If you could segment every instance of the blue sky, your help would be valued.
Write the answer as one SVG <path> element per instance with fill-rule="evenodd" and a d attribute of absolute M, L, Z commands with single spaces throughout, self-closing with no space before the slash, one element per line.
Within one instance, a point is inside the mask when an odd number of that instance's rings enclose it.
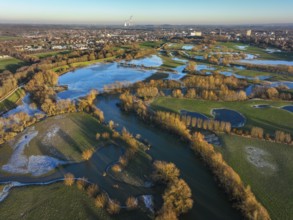
<path fill-rule="evenodd" d="M 0 0 L 0 22 L 45 23 L 78 23 L 101 24 L 120 24 L 133 14 L 135 24 L 247 24 L 270 23 L 293 23 L 293 0 L 229 0 L 143 0 L 102 0 L 81 0 L 79 1 L 73 0 Z"/>

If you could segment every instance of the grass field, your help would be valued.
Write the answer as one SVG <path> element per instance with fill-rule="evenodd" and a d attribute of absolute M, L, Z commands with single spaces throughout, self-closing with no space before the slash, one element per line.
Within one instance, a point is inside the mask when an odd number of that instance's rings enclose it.
<path fill-rule="evenodd" d="M 268 53 L 263 49 L 255 46 L 251 46 L 246 44 L 230 42 L 219 42 L 218 41 L 217 46 L 224 46 L 228 48 L 233 49 L 236 51 L 241 51 L 245 53 L 256 54 L 254 55 L 258 54 L 259 55 L 259 59 L 276 60 L 293 60 L 293 53 L 291 52 L 284 52 Z M 245 50 L 241 50 L 236 47 L 239 46 L 248 46 Z"/>
<path fill-rule="evenodd" d="M 159 80 L 164 79 L 168 77 L 168 74 L 167 73 L 157 72 L 148 77 L 143 81 L 148 82 L 152 80 Z"/>
<path fill-rule="evenodd" d="M 160 57 L 163 61 L 163 65 L 162 63 L 161 67 L 170 68 L 176 68 L 176 67 L 184 65 L 184 63 L 181 63 L 183 62 L 173 60 L 171 57 L 163 56 L 161 55 Z"/>
<path fill-rule="evenodd" d="M 110 174 L 119 180 L 130 184 L 133 185 L 143 187 L 146 180 L 147 180 L 146 177 L 150 177 L 151 174 L 153 170 L 152 161 L 152 157 L 148 154 L 146 153 L 144 149 L 140 148 L 138 152 L 136 153 L 135 157 L 130 160 L 125 169 L 122 170 L 122 172 L 114 172 L 110 169 Z"/>
<path fill-rule="evenodd" d="M 5 59 L 0 59 L 0 72 L 5 71 L 3 70 L 8 70 L 12 72 L 14 72 L 19 68 L 22 66 L 26 65 L 26 63 L 18 59 L 12 58 L 3 58 Z"/>
<path fill-rule="evenodd" d="M 265 129 L 265 132 L 273 133 L 277 130 L 282 130 L 288 132 L 293 133 L 293 114 L 287 111 L 277 108 L 281 106 L 290 105 L 292 102 L 265 101 L 257 100 L 253 100 L 238 102 L 220 102 L 203 100 L 183 99 L 172 98 L 164 97 L 159 97 L 152 103 L 152 107 L 159 110 L 165 110 L 177 112 L 184 109 L 184 110 L 193 111 L 204 114 L 211 117 L 210 111 L 214 108 L 226 108 L 238 111 L 246 117 L 247 121 L 245 128 L 249 129 L 253 126 L 261 127 Z M 273 108 L 261 109 L 253 108 L 252 105 L 259 105 L 261 104 L 267 104 L 273 106 Z"/>
<path fill-rule="evenodd" d="M 24 154 L 28 156 L 33 155 L 49 155 L 60 159 L 67 160 L 82 161 L 81 155 L 83 150 L 90 148 L 96 148 L 99 144 L 95 137 L 96 133 L 99 132 L 109 131 L 106 127 L 102 126 L 95 118 L 85 113 L 73 113 L 52 117 L 38 123 L 34 126 L 36 131 L 38 131 L 38 135 L 30 141 L 29 146 L 24 149 Z M 17 136 L 13 141 L 6 143 L 0 147 L 0 164 L 2 165 L 7 163 L 12 153 L 12 147 L 25 133 L 23 132 Z"/>
<path fill-rule="evenodd" d="M 20 38 L 21 37 L 9 36 L 0 36 L 0 41 L 11 40 L 15 40 Z"/>
<path fill-rule="evenodd" d="M 76 186 L 68 187 L 61 183 L 57 183 L 47 186 L 33 186 L 13 189 L 8 197 L 0 205 L 1 219 L 11 220 L 22 219 L 60 219 L 60 215 L 64 219 L 113 219 L 103 209 L 99 209 L 94 206 L 94 200 L 87 195 L 85 191 L 78 190 Z"/>
<path fill-rule="evenodd" d="M 236 68 L 233 68 L 233 72 L 239 75 L 250 77 L 264 76 L 268 76 L 272 77 L 266 80 L 271 81 L 293 81 L 293 76 L 289 74 L 288 75 L 284 74 L 280 74 L 267 72 L 252 70 L 240 70 Z M 227 67 L 226 69 L 228 69 Z"/>
<path fill-rule="evenodd" d="M 174 43 L 172 44 L 168 44 L 168 49 L 175 50 L 182 50 L 182 48 L 184 45 L 184 43 Z"/>
<path fill-rule="evenodd" d="M 140 44 L 139 44 L 141 48 L 156 48 L 160 47 L 163 42 L 161 41 L 157 41 L 151 42 L 153 41 L 147 41 L 149 42 L 144 42 Z"/>
<path fill-rule="evenodd" d="M 48 155 L 53 154 L 50 152 L 59 152 L 52 156 L 62 157 L 60 159 L 67 159 L 77 161 L 82 161 L 81 155 L 82 151 L 92 147 L 96 148 L 98 143 L 96 140 L 95 136 L 97 132 L 101 132 L 110 131 L 100 124 L 96 119 L 89 115 L 85 113 L 73 113 L 49 118 L 39 123 L 34 128 L 39 132 L 37 137 L 30 142 L 30 146 L 26 148 L 25 155 L 40 155 L 44 154 Z M 54 133 L 54 131 L 57 131 L 56 135 L 51 138 L 48 138 L 48 133 Z"/>
<path fill-rule="evenodd" d="M 259 60 L 260 59 L 279 60 L 289 60 L 289 61 L 293 60 L 293 53 L 287 52 L 283 52 L 275 53 L 271 54 L 266 52 L 264 49 L 247 45 L 246 44 L 229 42 L 225 43 L 221 42 L 217 42 L 216 46 L 224 46 L 228 48 L 232 49 L 235 51 L 254 54 L 259 54 L 260 56 Z M 293 80 L 293 77 L 289 75 L 280 74 L 260 71 L 250 70 L 240 70 L 236 68 L 234 68 L 216 65 L 210 64 L 208 64 L 216 69 L 216 70 L 221 71 L 226 71 L 235 73 L 239 75 L 251 77 L 264 76 L 271 76 L 270 81 L 281 81 L 279 80 L 288 81 Z M 164 65 L 168 67 L 175 68 L 176 64 L 172 64 L 172 59 L 167 57 L 164 61 Z M 196 56 L 205 54 L 203 53 L 205 52 L 198 51 L 184 51 L 191 56 Z M 175 44 L 168 48 L 171 49 L 181 49 L 184 44 Z M 248 46 L 245 50 L 241 50 L 236 47 L 239 46 Z M 171 60 L 171 64 L 169 67 L 169 60 Z M 197 60 L 198 65 L 202 63 L 198 61 Z M 201 64 L 206 64 L 206 62 L 204 62 Z M 219 50 L 220 52 L 220 49 L 216 49 Z"/>
<path fill-rule="evenodd" d="M 111 61 L 115 59 L 117 57 L 110 57 L 108 58 L 101 59 L 90 61 L 80 62 L 69 64 L 71 65 L 66 65 L 54 68 L 52 70 L 59 74 L 63 74 L 67 72 L 70 68 L 80 68 L 95 64 L 101 62 Z"/>
<path fill-rule="evenodd" d="M 253 191 L 259 200 L 268 210 L 273 220 L 274 219 L 293 219 L 293 190 L 292 186 L 293 182 L 293 149 L 291 146 L 275 143 L 229 135 L 220 135 L 223 143 L 223 147 L 217 149 L 222 152 L 224 158 L 230 166 L 232 166 L 246 184 L 250 185 Z M 260 161 L 264 160 L 276 168 L 273 170 L 265 166 L 263 167 L 259 167 L 252 163 L 248 159 L 248 155 L 246 151 L 246 147 L 252 147 L 261 151 L 266 152 L 264 155 L 257 159 Z"/>
<path fill-rule="evenodd" d="M 78 68 L 84 67 L 90 65 L 101 62 L 110 61 L 114 60 L 117 57 L 113 56 L 115 57 L 112 57 L 101 59 L 91 61 L 79 62 L 71 64 L 70 65 L 71 67 Z"/>
<path fill-rule="evenodd" d="M 33 56 L 36 56 L 41 59 L 44 58 L 50 57 L 53 56 L 60 54 L 67 54 L 71 52 L 72 51 L 66 50 L 64 51 L 54 51 L 41 53 L 33 54 Z"/>
<path fill-rule="evenodd" d="M 10 96 L 2 102 L 0 102 L 0 113 L 3 112 L 5 112 L 14 108 L 15 108 L 20 100 L 25 94 L 24 90 L 20 89 L 19 89 Z"/>

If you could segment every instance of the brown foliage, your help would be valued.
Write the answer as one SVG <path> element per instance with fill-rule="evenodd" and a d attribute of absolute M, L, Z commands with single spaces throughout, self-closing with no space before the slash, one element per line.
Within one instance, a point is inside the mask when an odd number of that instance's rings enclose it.
<path fill-rule="evenodd" d="M 67 186 L 72 186 L 74 184 L 75 180 L 75 178 L 73 174 L 69 173 L 68 173 L 64 175 L 64 184 Z"/>
<path fill-rule="evenodd" d="M 83 178 L 78 179 L 76 182 L 78 189 L 83 190 L 84 190 L 87 184 L 87 179 L 83 177 Z"/>
<path fill-rule="evenodd" d="M 120 202 L 116 200 L 109 200 L 108 202 L 107 209 L 108 213 L 114 215 L 114 214 L 118 214 L 120 211 Z"/>
<path fill-rule="evenodd" d="M 172 207 L 172 210 L 179 215 L 185 213 L 187 213 L 193 206 L 193 201 L 191 198 L 191 191 L 189 187 L 186 182 L 182 179 L 178 179 L 173 182 L 174 183 L 169 183 L 163 195 L 164 205 L 166 207 Z"/>
<path fill-rule="evenodd" d="M 94 152 L 94 150 L 92 147 L 91 149 L 87 149 L 82 152 L 82 158 L 85 160 L 89 160 L 92 156 Z"/>
<path fill-rule="evenodd" d="M 106 194 L 105 193 L 101 193 L 101 194 L 97 196 L 95 200 L 95 204 L 97 208 L 103 208 L 105 207 L 108 200 L 108 198 Z"/>
<path fill-rule="evenodd" d="M 92 197 L 95 197 L 96 195 L 99 191 L 99 186 L 96 184 L 92 184 L 88 186 L 87 190 L 87 194 Z"/>
<path fill-rule="evenodd" d="M 101 133 L 103 134 L 101 135 L 104 140 L 108 140 L 110 138 L 110 134 L 107 132 L 103 132 L 105 133 Z"/>
<path fill-rule="evenodd" d="M 244 215 L 248 219 L 261 219 L 268 220 L 270 219 L 269 215 L 267 211 L 255 198 L 253 194 L 249 189 L 245 187 L 240 177 L 223 159 L 221 154 L 215 151 L 212 145 L 208 144 L 200 133 L 196 133 L 193 137 L 192 142 L 192 147 L 194 151 L 202 157 L 202 158 L 211 169 L 225 190 L 238 204 L 237 206 L 239 207 Z"/>
<path fill-rule="evenodd" d="M 138 205 L 138 202 L 136 198 L 134 197 L 129 197 L 128 199 L 127 197 L 126 203 L 127 209 L 130 210 L 136 209 Z"/>
<path fill-rule="evenodd" d="M 154 169 L 154 173 L 153 171 L 152 178 L 156 181 L 158 181 L 166 183 L 176 180 L 179 177 L 180 173 L 179 169 L 172 163 L 168 163 L 164 161 L 156 161 L 153 163 Z"/>
<path fill-rule="evenodd" d="M 178 218 L 176 212 L 171 208 L 173 207 L 163 207 L 159 212 L 158 216 L 154 219 L 157 220 L 178 220 Z"/>
<path fill-rule="evenodd" d="M 116 164 L 112 166 L 111 170 L 114 172 L 121 172 L 122 170 L 121 166 L 118 164 Z"/>

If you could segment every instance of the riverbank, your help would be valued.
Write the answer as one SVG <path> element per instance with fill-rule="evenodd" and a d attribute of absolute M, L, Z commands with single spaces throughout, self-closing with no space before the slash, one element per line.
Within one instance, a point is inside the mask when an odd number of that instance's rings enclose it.
<path fill-rule="evenodd" d="M 222 153 L 224 158 L 229 164 L 242 178 L 246 185 L 250 185 L 252 190 L 263 205 L 265 205 L 270 213 L 272 219 L 291 219 L 293 215 L 292 204 L 293 191 L 291 185 L 293 178 L 293 166 L 292 162 L 293 152 L 293 148 L 284 144 L 268 142 L 264 142 L 260 140 L 222 134 L 220 136 L 223 146 L 216 149 Z"/>
<path fill-rule="evenodd" d="M 293 102 L 277 101 L 253 100 L 242 101 L 236 102 L 228 102 L 191 99 L 187 99 L 183 98 L 182 99 L 166 97 L 159 97 L 151 104 L 152 108 L 159 110 L 166 110 L 175 112 L 179 113 L 182 109 L 199 113 L 203 114 L 210 117 L 210 113 L 212 109 L 219 108 L 226 108 L 234 110 L 239 112 L 243 114 L 247 120 L 244 128 L 250 129 L 254 126 L 264 128 L 266 132 L 273 134 L 277 130 L 282 130 L 291 133 L 293 125 L 292 120 L 287 120 L 292 118 L 292 114 L 283 110 L 279 107 L 289 104 Z M 258 109 L 251 107 L 255 105 L 268 105 L 273 106 L 272 108 L 262 109 Z M 269 124 L 268 119 L 270 122 Z"/>

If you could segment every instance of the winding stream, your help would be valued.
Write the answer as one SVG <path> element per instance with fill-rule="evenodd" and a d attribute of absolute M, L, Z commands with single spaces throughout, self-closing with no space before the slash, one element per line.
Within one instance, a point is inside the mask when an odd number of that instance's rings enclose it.
<path fill-rule="evenodd" d="M 104 113 L 106 121 L 112 120 L 119 124 L 118 131 L 125 127 L 133 134 L 141 134 L 143 138 L 146 138 L 152 147 L 148 153 L 156 160 L 162 160 L 174 163 L 180 169 L 182 178 L 186 181 L 191 188 L 195 204 L 192 210 L 187 214 L 182 217 L 182 219 L 241 219 L 240 213 L 233 209 L 232 206 L 227 197 L 217 185 L 211 173 L 195 155 L 188 145 L 180 141 L 175 137 L 151 125 L 145 124 L 134 115 L 122 112 L 116 105 L 119 101 L 116 96 L 107 96 L 105 97 L 98 97 L 96 104 Z"/>

